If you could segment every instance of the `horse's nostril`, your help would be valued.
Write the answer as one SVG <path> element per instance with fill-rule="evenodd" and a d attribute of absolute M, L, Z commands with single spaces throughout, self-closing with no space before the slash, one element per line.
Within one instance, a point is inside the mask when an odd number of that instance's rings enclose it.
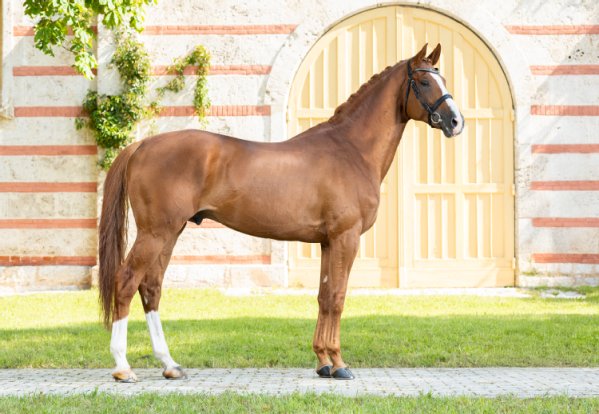
<path fill-rule="evenodd" d="M 454 126 L 454 128 L 458 126 L 459 122 L 458 118 L 456 117 L 454 117 L 451 122 L 452 126 L 453 128 Z"/>

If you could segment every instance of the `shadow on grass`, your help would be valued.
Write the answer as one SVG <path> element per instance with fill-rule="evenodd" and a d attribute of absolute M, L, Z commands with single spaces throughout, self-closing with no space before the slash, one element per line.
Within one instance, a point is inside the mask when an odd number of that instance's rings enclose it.
<path fill-rule="evenodd" d="M 599 317 L 582 315 L 464 316 L 432 317 L 397 316 L 373 316 L 349 317 L 342 320 L 342 346 L 345 361 L 353 367 L 434 367 L 509 366 L 599 366 Z M 185 367 L 313 367 L 316 361 L 310 349 L 315 320 L 272 318 L 235 318 L 204 320 L 167 320 L 163 322 L 165 332 L 173 357 Z M 54 328 L 0 330 L 0 368 L 37 367 L 112 367 L 113 363 L 109 350 L 110 334 L 97 323 Z M 132 367 L 159 367 L 153 356 L 145 322 L 133 321 L 129 323 L 128 356 Z"/>

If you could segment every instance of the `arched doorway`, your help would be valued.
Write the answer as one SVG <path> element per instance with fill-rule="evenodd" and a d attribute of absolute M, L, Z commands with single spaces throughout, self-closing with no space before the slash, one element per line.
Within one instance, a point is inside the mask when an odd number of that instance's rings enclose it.
<path fill-rule="evenodd" d="M 513 109 L 508 83 L 497 60 L 485 44 L 465 26 L 442 14 L 422 8 L 403 6 L 387 6 L 366 11 L 342 21 L 322 36 L 310 51 L 300 66 L 292 84 L 288 110 L 288 129 L 290 137 L 329 118 L 337 107 L 364 82 L 387 66 L 414 55 L 425 42 L 434 47 L 441 42 L 443 50 L 439 67 L 466 119 L 466 128 L 462 136 L 449 140 L 422 123 L 410 122 L 403 136 L 398 155 L 381 187 L 381 202 L 377 222 L 371 230 L 362 236 L 360 250 L 350 277 L 350 286 L 403 287 L 465 287 L 514 285 Z M 318 245 L 290 243 L 289 286 L 317 286 L 320 262 Z"/>

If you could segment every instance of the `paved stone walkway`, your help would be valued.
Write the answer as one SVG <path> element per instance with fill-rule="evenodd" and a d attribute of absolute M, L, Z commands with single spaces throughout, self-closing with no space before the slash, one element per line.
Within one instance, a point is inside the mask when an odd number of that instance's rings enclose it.
<path fill-rule="evenodd" d="M 164 380 L 159 369 L 137 369 L 136 373 L 140 381 L 134 384 L 123 384 L 112 382 L 109 369 L 0 369 L 0 396 L 13 395 L 26 395 L 34 393 L 55 394 L 69 394 L 88 393 L 96 391 L 132 395 L 145 392 L 168 393 L 200 393 L 217 394 L 228 391 L 243 393 L 257 393 L 280 395 L 297 392 L 332 393 L 349 396 L 369 394 L 382 395 L 414 396 L 424 393 L 431 393 L 437 396 L 454 396 L 458 395 L 492 397 L 503 395 L 514 395 L 520 397 L 559 395 L 580 396 L 599 396 L 599 368 L 384 368 L 380 369 L 364 368 L 352 369 L 357 378 L 352 381 L 340 381 L 318 378 L 312 369 L 284 369 L 253 368 L 249 369 L 187 369 L 189 379 L 179 381 Z"/>

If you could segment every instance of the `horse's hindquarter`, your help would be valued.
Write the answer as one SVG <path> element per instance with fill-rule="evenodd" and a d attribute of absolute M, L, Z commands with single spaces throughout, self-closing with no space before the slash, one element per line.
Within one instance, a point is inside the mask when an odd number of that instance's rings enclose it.
<path fill-rule="evenodd" d="M 204 175 L 212 159 L 217 158 L 218 138 L 215 134 L 194 130 L 185 130 L 162 134 L 143 140 L 129 161 L 127 172 L 127 189 L 132 210 L 138 227 L 143 226 L 154 229 L 158 226 L 169 226 L 180 227 L 198 211 L 197 202 L 203 186 L 211 177 Z"/>

